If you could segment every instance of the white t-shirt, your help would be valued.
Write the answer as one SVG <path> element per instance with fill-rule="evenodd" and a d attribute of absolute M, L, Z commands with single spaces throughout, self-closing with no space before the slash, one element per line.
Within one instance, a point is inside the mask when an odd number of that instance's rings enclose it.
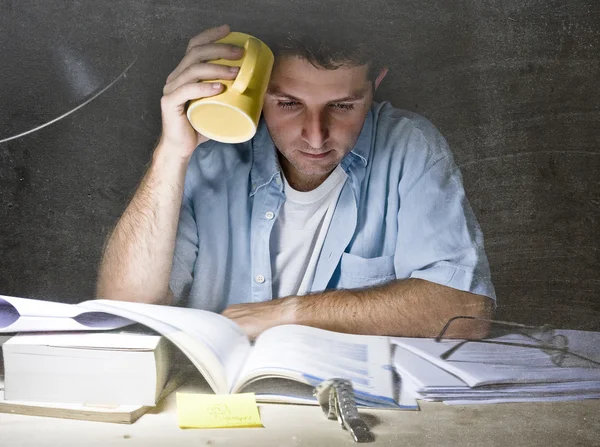
<path fill-rule="evenodd" d="M 316 264 L 340 193 L 347 177 L 342 168 L 338 165 L 324 182 L 314 190 L 306 192 L 301 192 L 293 189 L 284 177 L 284 191 L 286 195 L 286 200 L 282 205 L 271 233 L 270 246 L 272 273 L 273 297 L 277 298 L 293 295 L 305 295 L 312 285 Z"/>

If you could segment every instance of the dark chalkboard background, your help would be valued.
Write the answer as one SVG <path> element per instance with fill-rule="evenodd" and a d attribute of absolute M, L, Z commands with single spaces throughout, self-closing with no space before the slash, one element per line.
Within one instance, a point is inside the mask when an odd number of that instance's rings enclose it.
<path fill-rule="evenodd" d="M 91 100 L 68 116 L 35 132 L 0 143 L 0 293 L 73 302 L 93 297 L 96 271 L 104 239 L 124 209 L 144 171 L 160 129 L 159 101 L 164 80 L 180 59 L 189 38 L 205 28 L 228 22 L 233 29 L 262 37 L 275 29 L 286 29 L 291 21 L 338 27 L 345 32 L 366 32 L 386 49 L 390 71 L 375 98 L 422 114 L 434 122 L 448 139 L 463 173 L 466 189 L 483 229 L 499 302 L 498 317 L 537 324 L 547 322 L 561 327 L 600 330 L 600 181 L 600 1 L 594 0 L 369 0 L 218 1 L 194 0 L 46 1 L 0 0 L 0 141 L 39 127 Z"/>

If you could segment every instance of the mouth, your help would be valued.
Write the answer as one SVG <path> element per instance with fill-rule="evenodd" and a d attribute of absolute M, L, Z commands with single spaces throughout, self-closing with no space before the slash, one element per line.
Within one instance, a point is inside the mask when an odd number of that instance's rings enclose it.
<path fill-rule="evenodd" d="M 306 157 L 310 159 L 321 159 L 326 157 L 332 152 L 331 150 L 329 151 L 317 154 L 309 153 L 300 151 L 301 154 Z"/>

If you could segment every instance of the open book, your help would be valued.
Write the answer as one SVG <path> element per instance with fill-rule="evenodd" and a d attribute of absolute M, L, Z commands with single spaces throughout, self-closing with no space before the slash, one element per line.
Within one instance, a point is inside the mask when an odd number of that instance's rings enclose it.
<path fill-rule="evenodd" d="M 0 296 L 0 333 L 35 331 L 100 330 L 114 329 L 135 322 L 142 324 L 165 336 L 186 355 L 200 372 L 215 393 L 220 394 L 243 392 L 255 392 L 260 401 L 299 403 L 317 403 L 312 394 L 312 388 L 324 379 L 338 377 L 352 380 L 358 405 L 373 407 L 398 407 L 395 398 L 389 340 L 384 337 L 343 334 L 305 326 L 293 325 L 276 326 L 262 333 L 252 344 L 238 325 L 220 314 L 195 309 L 108 300 L 93 300 L 74 305 L 21 298 Z"/>

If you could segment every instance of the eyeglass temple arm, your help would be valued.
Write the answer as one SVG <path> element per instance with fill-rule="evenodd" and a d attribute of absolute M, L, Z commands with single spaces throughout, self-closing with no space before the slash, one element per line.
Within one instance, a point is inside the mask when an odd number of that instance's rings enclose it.
<path fill-rule="evenodd" d="M 434 339 L 437 343 L 442 339 L 445 333 L 453 321 L 459 319 L 467 319 L 474 320 L 483 321 L 500 324 L 508 326 L 531 329 L 541 329 L 544 327 L 550 328 L 550 326 L 544 326 L 540 327 L 527 325 L 518 323 L 498 320 L 484 318 L 472 316 L 468 316 L 458 315 L 450 318 L 443 328 L 438 336 Z"/>
<path fill-rule="evenodd" d="M 440 342 L 452 322 L 458 319 L 464 319 L 479 320 L 490 321 L 492 320 L 487 320 L 476 317 L 470 316 L 457 316 L 450 318 L 444 326 L 439 334 L 435 338 L 435 342 Z"/>

